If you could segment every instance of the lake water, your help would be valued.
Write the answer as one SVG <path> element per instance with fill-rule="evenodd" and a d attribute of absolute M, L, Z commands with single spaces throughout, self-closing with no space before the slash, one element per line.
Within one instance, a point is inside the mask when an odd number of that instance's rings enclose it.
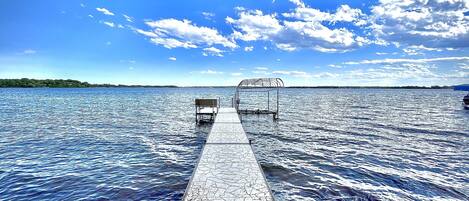
<path fill-rule="evenodd" d="M 358 200 L 469 200 L 469 110 L 462 109 L 461 102 L 465 93 L 448 90 L 350 89 L 283 89 L 280 94 L 280 119 L 275 121 L 265 116 L 243 116 L 243 126 L 254 145 L 254 151 L 264 171 L 269 184 L 277 200 L 315 200 L 329 199 Z M 198 98 L 221 98 L 223 106 L 228 107 L 235 88 L 87 88 L 83 89 L 0 89 L 0 200 L 144 200 L 179 200 L 183 195 L 211 125 L 195 126 L 193 99 Z M 249 97 L 247 102 L 264 104 L 266 97 Z"/>

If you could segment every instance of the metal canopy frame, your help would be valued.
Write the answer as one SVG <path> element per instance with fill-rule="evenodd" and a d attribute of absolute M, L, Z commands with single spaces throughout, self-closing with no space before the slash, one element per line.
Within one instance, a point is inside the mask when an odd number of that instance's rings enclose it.
<path fill-rule="evenodd" d="M 282 79 L 278 78 L 254 78 L 252 79 L 245 79 L 240 82 L 237 86 L 233 104 L 238 112 L 238 113 L 243 114 L 273 114 L 273 119 L 278 119 L 279 107 L 279 88 L 284 88 L 284 83 Z M 239 109 L 240 101 L 240 93 L 267 93 L 267 110 L 251 109 Z M 270 107 L 270 95 L 271 91 L 276 91 L 276 100 L 275 109 Z"/>

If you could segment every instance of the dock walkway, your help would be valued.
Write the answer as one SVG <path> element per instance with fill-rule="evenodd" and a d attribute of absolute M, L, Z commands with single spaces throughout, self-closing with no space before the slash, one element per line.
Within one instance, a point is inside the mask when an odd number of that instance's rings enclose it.
<path fill-rule="evenodd" d="M 220 108 L 216 116 L 215 121 L 209 134 L 197 165 L 194 171 L 185 193 L 183 200 L 274 200 L 267 183 L 263 172 L 255 156 L 246 134 L 244 131 L 237 113 L 234 108 Z"/>

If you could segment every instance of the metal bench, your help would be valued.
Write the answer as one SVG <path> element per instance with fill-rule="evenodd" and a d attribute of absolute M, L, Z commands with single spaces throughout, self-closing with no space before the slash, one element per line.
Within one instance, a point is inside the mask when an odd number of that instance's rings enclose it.
<path fill-rule="evenodd" d="M 216 99 L 195 99 L 196 117 L 196 122 L 198 123 L 202 121 L 205 121 L 204 116 L 208 116 L 210 122 L 213 122 L 214 118 L 218 112 L 219 108 L 218 100 Z"/>

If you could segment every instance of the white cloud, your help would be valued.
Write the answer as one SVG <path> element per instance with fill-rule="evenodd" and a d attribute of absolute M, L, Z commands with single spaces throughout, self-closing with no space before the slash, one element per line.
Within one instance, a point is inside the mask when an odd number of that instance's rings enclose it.
<path fill-rule="evenodd" d="M 361 10 L 356 8 L 351 8 L 350 6 L 346 5 L 342 5 L 338 8 L 337 8 L 336 12 L 332 17 L 331 21 L 334 22 L 352 22 L 357 26 L 361 26 L 366 24 L 367 23 L 365 14 L 363 14 Z"/>
<path fill-rule="evenodd" d="M 262 11 L 259 10 L 247 11 L 242 10 L 239 14 L 239 19 L 236 20 L 230 17 L 226 17 L 226 22 L 233 25 L 237 30 L 233 34 L 234 38 L 246 41 L 262 40 L 266 40 L 280 31 L 282 27 L 277 19 L 276 20 L 275 14 L 269 15 L 264 15 Z"/>
<path fill-rule="evenodd" d="M 361 68 L 348 71 L 343 71 L 339 73 L 335 73 L 323 72 L 315 74 L 311 77 L 320 79 L 323 78 L 332 78 L 334 82 L 341 81 L 346 84 L 351 83 L 356 83 L 359 85 L 393 86 L 400 85 L 428 85 L 426 86 L 445 83 L 457 83 L 469 79 L 469 71 L 460 70 L 456 70 L 449 72 L 439 72 L 437 66 L 433 64 L 419 63 L 393 63 L 391 64 L 380 64 L 370 68 Z"/>
<path fill-rule="evenodd" d="M 188 20 L 164 19 L 163 20 L 151 21 L 147 21 L 146 24 L 154 30 L 150 31 L 145 31 L 138 29 L 133 29 L 137 32 L 151 38 L 151 42 L 158 45 L 162 45 L 169 49 L 178 47 L 189 48 L 196 48 L 200 46 L 205 46 L 220 45 L 224 47 L 231 48 L 236 48 L 237 46 L 235 42 L 221 35 L 216 29 L 205 27 L 197 26 Z"/>
<path fill-rule="evenodd" d="M 469 12 L 469 2 L 466 0 L 438 0 L 434 1 L 412 0 L 405 1 L 391 0 L 382 0 L 377 5 L 372 7 L 370 20 L 373 32 L 378 38 L 398 44 L 413 45 L 419 46 L 422 45 L 426 47 L 433 48 L 447 47 L 452 48 L 469 47 L 469 18 L 466 13 Z"/>
<path fill-rule="evenodd" d="M 272 74 L 276 74 L 287 75 L 295 77 L 308 78 L 312 77 L 312 75 L 306 72 L 302 71 L 294 71 L 296 70 L 290 71 L 285 71 L 281 70 L 279 71 L 273 71 Z"/>
<path fill-rule="evenodd" d="M 133 18 L 127 15 L 123 14 L 123 17 L 127 20 L 125 21 L 132 22 L 133 22 Z"/>
<path fill-rule="evenodd" d="M 393 79 L 397 80 L 406 79 L 417 79 L 432 78 L 436 78 L 440 76 L 435 73 L 430 69 L 436 68 L 432 65 L 409 63 L 400 64 L 396 64 L 385 66 L 378 68 L 359 69 L 350 71 L 344 76 L 348 79 Z"/>
<path fill-rule="evenodd" d="M 105 21 L 102 23 L 110 27 L 115 27 L 115 24 L 113 22 L 109 22 Z"/>
<path fill-rule="evenodd" d="M 331 64 L 327 66 L 330 66 L 328 67 L 335 68 L 340 68 L 344 67 L 340 65 Z"/>
<path fill-rule="evenodd" d="M 35 50 L 31 49 L 27 49 L 23 51 L 23 54 L 35 54 L 38 52 Z"/>
<path fill-rule="evenodd" d="M 265 14 L 259 10 L 240 10 L 238 14 L 239 18 L 235 19 L 227 16 L 226 22 L 234 26 L 233 38 L 246 41 L 252 41 L 261 40 L 270 41 L 278 48 L 287 51 L 293 51 L 301 49 L 312 49 L 323 52 L 345 52 L 373 42 L 368 39 L 357 35 L 345 28 L 338 28 L 332 29 L 322 24 L 323 20 L 332 23 L 340 21 L 353 23 L 362 25 L 365 24 L 363 19 L 364 14 L 358 9 L 353 9 L 345 4 L 337 9 L 335 14 L 328 13 L 304 6 L 300 6 L 292 13 L 284 13 L 283 16 L 290 20 L 278 21 L 276 14 Z"/>
<path fill-rule="evenodd" d="M 232 76 L 241 76 L 244 74 L 242 73 L 239 72 L 235 73 L 231 73 Z"/>
<path fill-rule="evenodd" d="M 250 72 L 254 74 L 270 75 L 272 73 L 268 72 L 268 68 L 266 67 L 255 67 L 254 69 L 256 70 Z"/>
<path fill-rule="evenodd" d="M 440 52 L 444 50 L 441 48 L 432 48 L 426 47 L 422 45 L 410 45 L 412 46 L 408 46 L 402 49 L 406 54 L 411 55 L 422 55 L 426 54 L 423 52 L 428 51 L 435 51 Z"/>
<path fill-rule="evenodd" d="M 80 7 L 84 7 L 82 8 L 87 7 L 84 5 L 86 4 L 80 3 Z"/>
<path fill-rule="evenodd" d="M 469 60 L 469 57 L 439 57 L 437 58 L 433 58 L 415 59 L 411 59 L 393 58 L 379 59 L 375 60 L 371 60 L 353 61 L 345 62 L 343 63 L 349 65 L 366 64 L 384 64 L 405 63 L 425 63 L 430 62 L 451 61 L 465 61 Z"/>
<path fill-rule="evenodd" d="M 366 15 L 362 13 L 361 9 L 352 8 L 347 5 L 342 5 L 337 8 L 335 13 L 323 12 L 319 10 L 314 8 L 304 7 L 300 7 L 296 8 L 294 12 L 288 13 L 283 13 L 282 15 L 289 18 L 294 18 L 300 20 L 312 22 L 329 22 L 333 23 L 340 22 L 347 22 L 352 23 L 357 26 L 361 26 L 367 23 L 366 19 Z"/>
<path fill-rule="evenodd" d="M 158 35 L 151 31 L 145 31 L 140 29 L 136 29 L 134 28 L 133 30 L 138 33 L 151 38 L 157 38 L 158 36 Z"/>
<path fill-rule="evenodd" d="M 248 46 L 244 48 L 244 51 L 248 52 L 253 51 L 254 47 L 252 46 Z"/>
<path fill-rule="evenodd" d="M 208 70 L 204 70 L 199 72 L 199 73 L 204 74 L 209 74 L 213 75 L 218 74 L 223 74 L 223 72 L 213 70 L 209 69 Z"/>
<path fill-rule="evenodd" d="M 120 24 L 118 24 L 117 27 L 120 28 L 124 28 L 124 26 Z"/>
<path fill-rule="evenodd" d="M 115 14 L 113 13 L 107 9 L 105 8 L 96 8 L 96 10 L 106 15 L 114 16 L 113 15 Z"/>
<path fill-rule="evenodd" d="M 389 53 L 383 52 L 376 52 L 376 55 L 387 55 Z"/>
<path fill-rule="evenodd" d="M 268 75 L 272 74 L 270 72 L 261 70 L 253 70 L 255 71 L 250 71 L 254 74 Z"/>
<path fill-rule="evenodd" d="M 269 69 L 266 67 L 255 67 L 256 70 L 264 70 L 264 71 Z"/>
<path fill-rule="evenodd" d="M 204 48 L 203 51 L 204 51 L 203 54 L 204 56 L 208 56 L 209 55 L 214 56 L 223 57 L 223 54 L 221 53 L 225 52 L 217 48 L 213 47 L 208 47 L 210 48 Z"/>
<path fill-rule="evenodd" d="M 469 63 L 460 63 L 458 64 L 459 68 L 466 70 L 469 70 Z"/>
<path fill-rule="evenodd" d="M 203 15 L 205 19 L 209 20 L 213 20 L 211 19 L 216 15 L 214 13 L 208 12 L 202 12 L 202 16 Z"/>
<path fill-rule="evenodd" d="M 88 17 L 93 18 L 94 18 L 94 16 L 90 14 L 89 13 Z"/>
<path fill-rule="evenodd" d="M 168 59 L 172 61 L 176 61 L 178 59 L 175 57 L 169 57 Z"/>
<path fill-rule="evenodd" d="M 305 4 L 300 0 L 290 0 L 290 2 L 294 3 L 296 6 L 301 7 L 305 7 Z"/>
<path fill-rule="evenodd" d="M 340 76 L 341 75 L 333 73 L 327 72 L 320 72 L 322 73 L 318 73 L 311 75 L 311 77 L 318 78 L 336 78 Z"/>

